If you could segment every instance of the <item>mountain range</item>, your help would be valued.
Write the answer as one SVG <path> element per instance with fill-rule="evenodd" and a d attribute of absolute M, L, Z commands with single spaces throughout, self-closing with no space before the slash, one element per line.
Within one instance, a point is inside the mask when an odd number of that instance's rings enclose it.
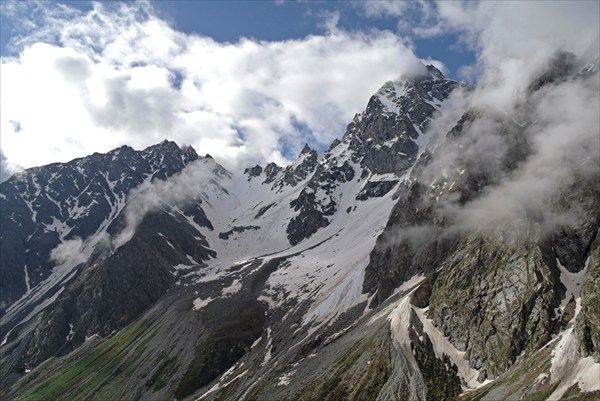
<path fill-rule="evenodd" d="M 598 60 L 578 60 L 570 53 L 560 52 L 531 81 L 513 109 L 503 113 L 485 106 L 456 107 L 457 98 L 475 95 L 478 87 L 451 80 L 430 64 L 420 74 L 386 82 L 347 126 L 345 134 L 321 154 L 306 145 L 290 166 L 257 165 L 238 172 L 227 170 L 211 157 L 167 141 L 139 151 L 125 145 L 110 152 L 26 170 L 1 183 L 0 330 L 0 397 L 9 400 L 484 400 L 597 399 L 600 395 L 600 180 L 597 131 L 569 143 L 579 151 L 569 169 L 543 162 L 547 144 L 532 133 L 552 132 L 555 109 L 545 120 L 542 106 L 558 91 L 575 86 L 598 88 Z"/>

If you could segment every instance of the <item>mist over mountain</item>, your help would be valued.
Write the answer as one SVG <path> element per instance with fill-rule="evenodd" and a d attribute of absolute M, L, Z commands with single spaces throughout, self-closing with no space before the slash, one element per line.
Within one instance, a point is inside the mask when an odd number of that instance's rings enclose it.
<path fill-rule="evenodd" d="M 319 153 L 306 144 L 292 163 L 283 167 L 271 162 L 230 172 L 204 151 L 167 140 L 139 151 L 127 146 L 62 163 L 26 169 L 1 183 L 0 394 L 4 399 L 225 400 L 416 400 L 593 399 L 600 396 L 600 115 L 599 55 L 553 48 L 508 77 L 501 61 L 475 85 L 448 79 L 434 65 L 422 65 L 412 73 L 384 83 L 326 151 Z"/>

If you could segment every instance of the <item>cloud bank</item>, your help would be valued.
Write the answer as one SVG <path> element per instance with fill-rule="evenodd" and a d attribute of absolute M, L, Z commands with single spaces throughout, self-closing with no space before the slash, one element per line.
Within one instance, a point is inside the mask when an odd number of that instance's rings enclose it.
<path fill-rule="evenodd" d="M 258 162 L 271 161 L 284 164 L 296 155 L 306 141 L 317 147 L 324 147 L 341 135 L 354 114 L 363 109 L 369 97 L 384 82 L 420 68 L 419 61 L 406 41 L 391 32 L 352 33 L 337 29 L 334 15 L 325 22 L 326 33 L 295 40 L 270 42 L 242 39 L 235 43 L 219 43 L 210 38 L 176 31 L 160 18 L 149 3 L 97 4 L 87 14 L 66 6 L 56 7 L 42 3 L 3 2 L 2 11 L 20 21 L 23 34 L 12 39 L 11 46 L 19 52 L 17 56 L 2 59 L 1 72 L 2 101 L 0 107 L 3 152 L 9 162 L 29 167 L 86 155 L 95 151 L 107 151 L 124 144 L 142 148 L 167 138 L 193 146 L 201 153 L 209 153 L 232 170 Z"/>
<path fill-rule="evenodd" d="M 464 69 L 465 73 L 477 75 L 478 85 L 471 90 L 453 93 L 449 109 L 430 124 L 438 147 L 434 160 L 425 173 L 425 184 L 465 168 L 474 176 L 478 176 L 483 186 L 476 198 L 464 203 L 458 199 L 445 199 L 440 210 L 453 228 L 460 230 L 496 230 L 508 227 L 515 233 L 539 233 L 563 225 L 581 226 L 584 213 L 575 205 L 559 208 L 555 207 L 573 186 L 597 190 L 600 177 L 600 85 L 598 72 L 599 4 L 595 2 L 556 2 L 551 4 L 486 2 L 476 3 L 440 2 L 424 11 L 416 30 L 422 35 L 435 35 L 450 31 L 461 33 L 463 41 L 477 50 L 477 64 Z M 458 138 L 447 139 L 446 134 L 468 109 L 477 115 L 466 124 Z M 588 65 L 597 70 L 586 77 L 571 78 Z M 405 14 L 399 13 L 400 25 L 406 20 Z"/>

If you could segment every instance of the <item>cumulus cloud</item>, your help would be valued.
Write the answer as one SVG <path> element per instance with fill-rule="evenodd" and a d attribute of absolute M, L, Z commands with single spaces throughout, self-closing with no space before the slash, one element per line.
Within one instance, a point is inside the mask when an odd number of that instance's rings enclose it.
<path fill-rule="evenodd" d="M 412 30 L 416 36 L 430 37 L 451 33 L 459 33 L 462 44 L 470 47 L 477 52 L 477 68 L 479 72 L 494 73 L 495 79 L 510 79 L 517 75 L 523 76 L 520 80 L 527 81 L 530 70 L 539 69 L 556 50 L 565 50 L 580 55 L 588 52 L 598 52 L 598 21 L 600 14 L 598 2 L 592 1 L 579 1 L 575 3 L 562 1 L 545 4 L 533 2 L 446 2 L 442 1 L 426 5 L 422 1 L 416 11 L 410 14 Z M 511 65 L 514 69 L 518 63 L 523 63 L 532 68 L 526 68 L 519 74 L 511 74 Z"/>
<path fill-rule="evenodd" d="M 556 209 L 553 203 L 574 185 L 586 187 L 597 185 L 599 174 L 599 163 L 600 135 L 598 118 L 592 109 L 600 107 L 597 97 L 582 82 L 573 82 L 544 90 L 544 99 L 536 99 L 530 110 L 526 127 L 522 128 L 508 116 L 503 121 L 493 120 L 485 115 L 461 133 L 461 138 L 447 142 L 442 151 L 436 153 L 435 161 L 429 166 L 426 176 L 440 178 L 440 171 L 456 179 L 457 170 L 467 169 L 466 174 L 479 180 L 482 187 L 480 193 L 465 203 L 451 197 L 442 202 L 443 213 L 457 229 L 494 230 L 505 228 L 528 234 L 560 225 L 579 224 L 574 218 L 572 209 Z"/>
<path fill-rule="evenodd" d="M 354 114 L 363 109 L 369 97 L 384 82 L 420 68 L 420 63 L 405 40 L 389 32 L 351 33 L 338 29 L 334 13 L 327 20 L 328 33 L 295 40 L 271 42 L 242 39 L 234 43 L 219 43 L 207 37 L 184 34 L 173 29 L 157 15 L 149 3 L 108 4 L 96 3 L 91 11 L 84 13 L 63 5 L 59 7 L 37 3 L 3 2 L 3 11 L 19 18 L 23 34 L 12 39 L 11 45 L 19 55 L 2 59 L 1 74 L 2 99 L 0 128 L 3 132 L 2 149 L 9 161 L 28 167 L 58 161 L 65 161 L 97 151 L 107 151 L 123 144 L 142 148 L 166 138 L 192 145 L 201 153 L 209 153 L 232 170 L 258 162 L 273 161 L 284 164 L 299 151 L 304 142 L 323 147 L 341 135 Z"/>
<path fill-rule="evenodd" d="M 456 220 L 462 225 L 475 228 L 494 227 L 504 224 L 527 226 L 536 223 L 540 229 L 551 228 L 557 225 L 581 224 L 573 219 L 572 210 L 558 212 L 552 204 L 556 197 L 575 184 L 590 186 L 597 186 L 600 175 L 600 123 L 597 110 L 600 110 L 598 88 L 590 87 L 590 83 L 581 80 L 550 87 L 535 96 L 529 116 L 531 125 L 524 129 L 522 134 L 531 148 L 531 153 L 516 170 L 502 176 L 496 185 L 492 185 L 481 197 L 467 204 L 459 212 Z M 505 156 L 509 152 L 515 152 L 505 143 L 490 156 L 498 158 Z M 503 174 L 498 168 L 495 173 Z"/>

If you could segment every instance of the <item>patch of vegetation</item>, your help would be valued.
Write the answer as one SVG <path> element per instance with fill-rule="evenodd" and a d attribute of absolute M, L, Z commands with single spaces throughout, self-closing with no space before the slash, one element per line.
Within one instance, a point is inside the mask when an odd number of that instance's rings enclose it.
<path fill-rule="evenodd" d="M 30 372 L 26 374 L 13 385 L 18 388 L 22 388 L 39 377 L 41 373 L 45 372 L 46 370 L 56 359 L 55 357 L 49 358 Z M 1 392 L 0 396 L 4 396 Z"/>
<path fill-rule="evenodd" d="M 452 364 L 448 356 L 444 354 L 442 359 L 438 359 L 435 354 L 432 343 L 427 333 L 423 333 L 423 342 L 415 335 L 411 335 L 413 351 L 416 360 L 426 385 L 428 399 L 439 401 L 447 401 L 456 400 L 462 391 L 460 379 L 458 373 L 458 369 L 456 365 Z"/>
<path fill-rule="evenodd" d="M 18 398 L 19 401 L 57 400 L 70 401 L 87 400 L 102 387 L 102 383 L 110 382 L 111 378 L 124 370 L 131 369 L 133 364 L 139 359 L 146 347 L 149 339 L 145 339 L 143 343 L 134 348 L 133 353 L 129 354 L 135 342 L 150 324 L 150 320 L 140 321 L 135 322 L 113 337 L 102 342 L 90 353 L 78 359 L 72 359 L 63 367 L 53 373 L 30 391 Z M 44 368 L 45 364 L 41 364 L 34 372 L 39 371 Z"/>
<path fill-rule="evenodd" d="M 148 386 L 152 386 L 153 390 L 158 391 L 164 388 L 169 382 L 172 377 L 176 372 L 178 367 L 177 358 L 172 357 L 163 361 L 146 384 Z"/>
<path fill-rule="evenodd" d="M 206 385 L 216 378 L 234 364 L 237 360 L 243 356 L 245 352 L 242 344 L 243 338 L 237 338 L 226 336 L 224 337 L 212 338 L 200 344 L 197 348 L 195 356 L 183 377 L 175 393 L 176 398 L 182 398 L 191 394 L 196 390 Z"/>
<path fill-rule="evenodd" d="M 341 357 L 334 364 L 329 374 L 318 383 L 312 383 L 302 392 L 305 396 L 301 399 L 313 401 L 357 401 L 376 400 L 381 389 L 388 379 L 391 371 L 390 361 L 388 353 L 379 351 L 386 349 L 386 344 L 371 339 L 356 343 Z M 365 358 L 371 354 L 371 359 L 367 362 Z"/>

